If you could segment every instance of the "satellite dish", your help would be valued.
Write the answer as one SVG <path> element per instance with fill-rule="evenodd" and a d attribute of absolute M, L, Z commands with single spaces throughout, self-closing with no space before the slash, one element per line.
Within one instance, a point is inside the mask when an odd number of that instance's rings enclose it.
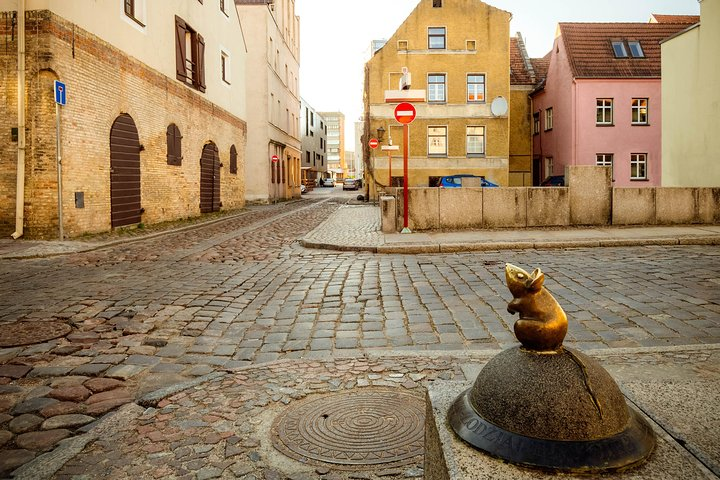
<path fill-rule="evenodd" d="M 508 103 L 506 99 L 501 96 L 498 96 L 492 101 L 490 109 L 492 114 L 497 117 L 506 115 L 508 111 Z"/>

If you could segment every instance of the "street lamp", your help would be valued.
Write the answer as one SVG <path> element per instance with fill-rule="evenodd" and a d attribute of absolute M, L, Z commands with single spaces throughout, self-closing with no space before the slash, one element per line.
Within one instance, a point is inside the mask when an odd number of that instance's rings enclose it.
<path fill-rule="evenodd" d="M 381 126 L 377 129 L 377 138 L 380 143 L 381 141 L 382 143 L 385 132 L 385 129 Z"/>

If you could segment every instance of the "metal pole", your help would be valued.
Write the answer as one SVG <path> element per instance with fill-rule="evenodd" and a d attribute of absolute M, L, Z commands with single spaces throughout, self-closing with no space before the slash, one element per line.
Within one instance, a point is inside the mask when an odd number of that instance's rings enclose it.
<path fill-rule="evenodd" d="M 60 106 L 60 105 L 56 103 L 56 139 L 57 172 L 58 192 L 58 208 L 59 230 L 59 237 L 60 241 L 64 241 L 63 222 L 62 189 L 62 161 L 61 138 Z"/>
<path fill-rule="evenodd" d="M 403 187 L 404 209 L 404 223 L 402 233 L 411 233 L 409 226 L 409 209 L 408 200 L 409 196 L 408 185 L 408 166 L 409 132 L 409 124 L 403 124 L 403 155 L 404 183 Z"/>

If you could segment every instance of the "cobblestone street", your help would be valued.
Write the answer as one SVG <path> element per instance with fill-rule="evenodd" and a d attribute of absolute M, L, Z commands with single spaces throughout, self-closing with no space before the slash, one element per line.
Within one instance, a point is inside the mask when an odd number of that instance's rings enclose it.
<path fill-rule="evenodd" d="M 45 437 L 25 444 L 19 457 L 1 467 L 18 466 L 66 436 L 73 429 L 148 392 L 217 371 L 225 371 L 281 359 L 303 359 L 308 362 L 381 353 L 418 351 L 444 353 L 496 350 L 516 343 L 511 329 L 515 318 L 505 310 L 510 296 L 504 283 L 505 261 L 530 269 L 540 267 L 547 275 L 546 285 L 567 312 L 570 322 L 566 345 L 582 349 L 667 346 L 720 343 L 720 249 L 716 246 L 659 246 L 583 249 L 559 249 L 423 255 L 385 255 L 305 249 L 297 242 L 341 207 L 350 215 L 355 207 L 344 204 L 348 199 L 326 195 L 291 203 L 256 208 L 214 224 L 120 246 L 60 257 L 22 260 L 2 260 L 0 264 L 0 327 L 3 331 L 23 320 L 71 325 L 74 331 L 65 337 L 25 346 L 15 346 L 4 336 L 0 356 L 0 426 L 27 415 L 86 417 L 45 429 Z M 33 431 L 43 419 L 38 417 L 25 426 L 11 429 L 15 435 Z M 11 433 L 6 433 L 0 445 L 18 441 Z M 373 236 L 373 228 L 358 232 L 358 238 Z M 450 363 L 441 367 L 453 373 Z"/>

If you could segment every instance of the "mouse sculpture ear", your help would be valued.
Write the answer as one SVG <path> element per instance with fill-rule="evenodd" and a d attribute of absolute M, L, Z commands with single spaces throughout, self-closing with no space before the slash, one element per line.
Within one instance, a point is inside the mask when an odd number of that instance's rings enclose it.
<path fill-rule="evenodd" d="M 539 291 L 543 285 L 545 276 L 540 269 L 535 269 L 530 276 L 528 280 L 528 289 L 535 291 Z"/>

